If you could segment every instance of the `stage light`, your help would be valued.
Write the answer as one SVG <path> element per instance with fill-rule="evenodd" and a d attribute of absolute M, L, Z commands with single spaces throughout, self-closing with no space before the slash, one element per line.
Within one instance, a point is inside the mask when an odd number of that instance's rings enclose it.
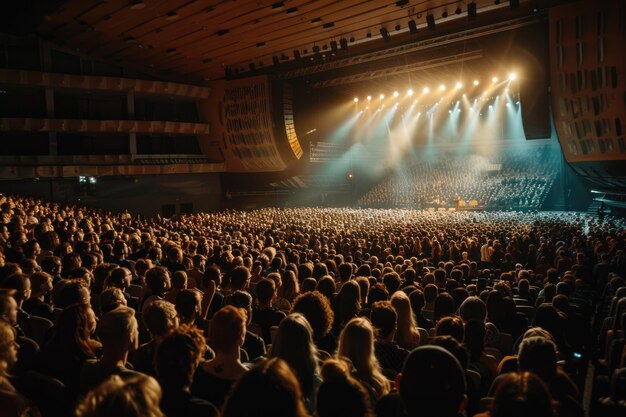
<path fill-rule="evenodd" d="M 509 80 L 512 81 L 516 80 L 516 76 L 517 77 L 515 73 L 510 73 L 509 76 Z"/>
<path fill-rule="evenodd" d="M 479 81 L 478 80 L 474 80 L 473 83 L 474 86 L 478 86 L 479 85 Z"/>
<path fill-rule="evenodd" d="M 465 93 L 461 96 L 464 98 L 466 98 L 466 94 Z"/>
<path fill-rule="evenodd" d="M 498 79 L 495 75 L 493 78 L 492 76 L 492 81 L 493 83 L 497 83 L 498 81 Z"/>
<path fill-rule="evenodd" d="M 442 84 L 442 85 L 439 86 L 439 90 L 441 91 L 445 91 L 446 90 L 446 86 Z"/>
<path fill-rule="evenodd" d="M 369 94 L 367 97 L 368 102 L 369 100 L 370 102 L 372 98 Z"/>
<path fill-rule="evenodd" d="M 379 98 L 382 100 L 385 98 L 384 94 L 380 94 Z"/>
<path fill-rule="evenodd" d="M 394 90 L 393 95 L 396 99 L 399 95 L 400 94 L 396 91 L 395 92 Z"/>
<path fill-rule="evenodd" d="M 509 90 L 507 87 L 505 90 L 505 93 L 508 93 L 509 91 Z"/>
<path fill-rule="evenodd" d="M 455 86 L 457 90 L 462 88 L 462 83 L 459 81 L 458 81 Z"/>
<path fill-rule="evenodd" d="M 355 97 L 354 100 L 355 103 L 358 103 L 359 100 L 358 97 Z"/>
<path fill-rule="evenodd" d="M 410 89 L 407 91 L 407 95 L 409 96 L 413 96 L 414 93 L 412 89 Z"/>
<path fill-rule="evenodd" d="M 366 106 L 366 109 L 369 109 L 369 106 Z"/>
<path fill-rule="evenodd" d="M 428 94 L 430 90 L 429 89 L 428 87 L 424 87 L 423 92 L 425 93 L 423 94 Z"/>

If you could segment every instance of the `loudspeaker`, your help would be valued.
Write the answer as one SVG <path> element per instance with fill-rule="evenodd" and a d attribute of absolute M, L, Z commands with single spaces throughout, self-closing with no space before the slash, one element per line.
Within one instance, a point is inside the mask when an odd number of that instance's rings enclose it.
<path fill-rule="evenodd" d="M 272 57 L 273 65 L 276 67 L 278 67 L 280 63 L 279 61 L 279 57 L 278 56 L 274 56 Z"/>
<path fill-rule="evenodd" d="M 332 52 L 336 53 L 338 51 L 338 47 L 337 42 L 333 40 L 333 41 L 330 42 L 330 44 Z"/>
<path fill-rule="evenodd" d="M 408 25 L 409 29 L 411 34 L 415 34 L 419 31 L 417 29 L 416 22 L 413 20 L 409 20 Z"/>
<path fill-rule="evenodd" d="M 428 14 L 426 18 L 428 27 L 429 30 L 431 31 L 435 30 L 435 22 L 434 15 L 430 14 Z"/>
<path fill-rule="evenodd" d="M 301 60 L 301 55 L 299 50 L 295 50 L 293 51 L 294 55 L 294 58 L 297 60 Z"/>
<path fill-rule="evenodd" d="M 256 69 L 256 65 L 254 63 L 250 63 L 249 66 L 250 71 L 255 71 Z"/>
<path fill-rule="evenodd" d="M 383 27 L 384 28 L 380 28 L 380 32 L 384 40 L 388 42 L 389 40 L 390 42 L 390 37 L 389 33 L 387 29 Z"/>
<path fill-rule="evenodd" d="M 341 38 L 340 41 L 340 45 L 341 49 L 345 51 L 346 50 L 348 49 L 348 43 L 346 39 L 345 38 Z"/>
<path fill-rule="evenodd" d="M 472 2 L 467 5 L 468 9 L 468 19 L 472 20 L 476 18 L 477 14 L 477 6 L 475 2 Z"/>

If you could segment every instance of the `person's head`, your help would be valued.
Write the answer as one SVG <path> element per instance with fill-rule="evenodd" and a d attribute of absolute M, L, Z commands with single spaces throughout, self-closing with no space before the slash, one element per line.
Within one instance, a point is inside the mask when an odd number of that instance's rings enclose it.
<path fill-rule="evenodd" d="M 433 318 L 435 322 L 436 322 L 442 318 L 448 316 L 453 315 L 455 310 L 454 301 L 452 297 L 447 293 L 442 293 L 435 298 L 433 310 Z"/>
<path fill-rule="evenodd" d="M 100 308 L 101 314 L 105 314 L 110 311 L 120 306 L 127 306 L 127 301 L 121 289 L 115 287 L 111 287 L 104 290 L 100 295 Z"/>
<path fill-rule="evenodd" d="M 222 412 L 221 417 L 264 417 L 268 416 L 279 417 L 307 417 L 308 415 L 302 401 L 302 393 L 297 379 L 287 363 L 279 358 L 271 358 L 257 364 L 238 381 L 233 387 L 225 402 Z"/>
<path fill-rule="evenodd" d="M 138 324 L 135 315 L 135 311 L 131 308 L 125 306 L 121 306 L 108 312 L 101 317 L 98 323 L 96 332 L 103 345 L 105 353 L 108 349 L 123 350 L 129 351 L 138 347 Z"/>
<path fill-rule="evenodd" d="M 400 276 L 395 272 L 390 272 L 383 275 L 383 283 L 387 289 L 390 295 L 391 294 L 392 295 L 399 289 L 401 282 Z"/>
<path fill-rule="evenodd" d="M 401 328 L 413 328 L 417 327 L 410 302 L 409 297 L 405 293 L 401 291 L 396 291 L 391 297 L 390 301 L 392 305 L 396 311 L 398 316 L 398 326 Z"/>
<path fill-rule="evenodd" d="M 150 291 L 154 295 L 162 295 L 170 286 L 171 282 L 168 271 L 166 268 L 160 266 L 156 266 L 146 271 L 145 280 L 146 285 Z"/>
<path fill-rule="evenodd" d="M 88 357 L 95 357 L 96 348 L 100 347 L 100 343 L 95 341 L 92 337 L 96 330 L 96 316 L 90 305 L 86 303 L 78 303 L 65 308 L 58 317 L 54 327 L 54 331 L 51 342 L 58 347 L 66 348 L 71 352 L 79 352 Z"/>
<path fill-rule="evenodd" d="M 239 308 L 244 310 L 246 314 L 247 318 L 247 324 L 251 323 L 252 315 L 252 302 L 253 304 L 252 296 L 248 292 L 239 290 L 236 291 L 227 298 L 227 302 L 228 304 Z"/>
<path fill-rule="evenodd" d="M 79 404 L 76 411 L 77 417 L 105 417 L 113 415 L 123 417 L 165 417 L 160 408 L 161 388 L 154 378 L 141 374 L 124 380 L 118 376 L 114 376 L 89 393 Z"/>
<path fill-rule="evenodd" d="M 378 337 L 384 340 L 393 339 L 396 330 L 397 322 L 397 313 L 392 304 L 388 301 L 378 301 L 372 305 L 370 313 L 370 318 L 372 325 L 376 330 Z"/>
<path fill-rule="evenodd" d="M 518 363 L 520 372 L 532 372 L 539 376 L 548 385 L 557 371 L 557 356 L 555 343 L 543 337 L 527 337 L 522 341 L 519 348 Z"/>
<path fill-rule="evenodd" d="M 295 372 L 301 388 L 305 396 L 309 396 L 313 393 L 314 385 L 314 377 L 317 372 L 317 349 L 313 342 L 313 332 L 310 325 L 303 314 L 296 313 L 292 313 L 281 321 L 278 328 L 268 357 L 278 357 L 286 361 Z"/>
<path fill-rule="evenodd" d="M 194 289 L 183 289 L 176 294 L 175 303 L 175 307 L 179 318 L 182 323 L 191 324 L 194 322 L 201 308 L 201 293 Z"/>
<path fill-rule="evenodd" d="M 484 322 L 479 320 L 470 320 L 465 325 L 465 330 L 464 343 L 470 354 L 471 361 L 479 361 L 484 349 L 486 333 L 486 327 Z"/>
<path fill-rule="evenodd" d="M 2 283 L 3 288 L 11 289 L 15 290 L 13 293 L 13 297 L 17 303 L 20 309 L 23 303 L 23 302 L 31 296 L 31 282 L 28 275 L 21 273 L 13 273 L 4 279 Z"/>
<path fill-rule="evenodd" d="M 264 278 L 257 283 L 256 292 L 257 298 L 259 303 L 265 305 L 269 303 L 274 297 L 276 293 L 276 287 L 274 281 L 270 279 Z"/>
<path fill-rule="evenodd" d="M 317 291 L 300 294 L 294 301 L 291 312 L 301 313 L 307 320 L 311 326 L 314 340 L 319 340 L 325 336 L 330 332 L 334 318 L 334 314 L 326 297 Z"/>
<path fill-rule="evenodd" d="M 524 417 L 528 416 L 539 417 L 553 417 L 553 413 L 552 400 L 548 389 L 545 383 L 537 376 L 530 372 L 523 372 L 519 373 L 509 373 L 505 375 L 495 391 L 494 398 L 491 409 L 491 417 Z"/>
<path fill-rule="evenodd" d="M 409 417 L 422 416 L 454 417 L 464 410 L 466 399 L 466 389 L 465 374 L 459 362 L 450 352 L 438 346 L 427 345 L 414 349 L 405 360 L 399 380 L 399 391 Z"/>
<path fill-rule="evenodd" d="M 0 294 L 0 320 L 3 320 L 13 326 L 17 325 L 17 319 L 18 307 L 17 303 L 12 295 L 16 290 L 8 290 L 7 292 Z"/>
<path fill-rule="evenodd" d="M 461 318 L 464 322 L 468 322 L 470 320 L 474 320 L 485 321 L 487 313 L 486 305 L 480 298 L 475 296 L 472 296 L 465 299 L 461 305 L 459 309 L 459 314 Z"/>
<path fill-rule="evenodd" d="M 333 359 L 326 360 L 321 368 L 322 383 L 318 390 L 317 397 L 317 417 L 369 417 L 373 415 L 371 400 L 366 390 L 360 382 L 351 376 L 348 365 L 344 361 Z"/>
<path fill-rule="evenodd" d="M 105 279 L 104 288 L 116 287 L 121 289 L 124 291 L 130 286 L 132 278 L 132 274 L 129 269 L 123 267 L 119 267 L 114 269 L 110 271 L 108 277 Z"/>
<path fill-rule="evenodd" d="M 194 372 L 201 361 L 206 349 L 206 345 L 205 340 L 201 332 L 195 326 L 181 326 L 174 329 L 164 337 L 157 347 L 155 358 L 156 370 L 160 384 L 166 389 L 170 388 L 174 389 L 189 388 L 192 384 Z"/>
<path fill-rule="evenodd" d="M 4 320 L 0 320 L 0 377 L 4 377 L 8 376 L 8 370 L 18 361 L 18 350 L 19 346 L 16 341 L 16 333 L 14 328 L 9 323 Z"/>
<path fill-rule="evenodd" d="M 187 288 L 187 284 L 188 280 L 187 274 L 185 271 L 179 270 L 181 271 L 175 271 L 172 276 L 171 282 L 172 288 L 177 289 L 183 289 Z"/>
<path fill-rule="evenodd" d="M 217 353 L 231 354 L 238 351 L 239 348 L 243 343 L 245 337 L 247 316 L 244 310 L 234 306 L 230 305 L 222 308 L 215 313 L 212 319 L 209 334 L 209 338 L 211 346 Z"/>
<path fill-rule="evenodd" d="M 293 301 L 300 291 L 297 277 L 294 271 L 290 270 L 287 270 L 283 272 L 281 279 L 282 283 L 278 289 L 278 296 L 284 298 L 289 301 Z"/>
<path fill-rule="evenodd" d="M 327 275 L 321 278 L 317 284 L 316 289 L 330 300 L 334 300 L 334 295 L 336 291 L 336 286 L 335 281 L 332 277 Z"/>
<path fill-rule="evenodd" d="M 464 338 L 464 328 L 463 323 L 461 319 L 455 316 L 446 316 L 439 320 L 436 325 L 436 335 L 439 336 L 448 335 L 454 337 L 457 341 L 462 342 Z"/>
<path fill-rule="evenodd" d="M 432 284 L 427 284 L 424 288 L 424 292 L 425 303 L 434 303 L 435 300 L 438 295 L 438 289 L 436 285 Z"/>
<path fill-rule="evenodd" d="M 338 352 L 337 356 L 345 358 L 351 361 L 360 379 L 367 381 L 374 389 L 379 396 L 386 394 L 389 390 L 389 386 L 388 382 L 381 372 L 379 363 L 374 354 L 374 331 L 372 325 L 367 319 L 359 317 L 350 320 L 341 331 L 339 339 Z"/>
<path fill-rule="evenodd" d="M 250 271 L 244 266 L 236 266 L 232 272 L 231 277 L 231 289 L 234 291 L 241 290 L 245 290 L 248 286 L 250 278 Z"/>
<path fill-rule="evenodd" d="M 175 306 L 169 302 L 164 300 L 156 300 L 148 305 L 143 312 L 143 321 L 148 331 L 152 338 L 159 338 L 164 336 L 171 330 L 177 327 L 179 323 Z"/>
<path fill-rule="evenodd" d="M 53 287 L 52 282 L 52 275 L 46 272 L 35 272 L 30 276 L 31 286 L 31 297 L 39 297 L 51 291 Z"/>

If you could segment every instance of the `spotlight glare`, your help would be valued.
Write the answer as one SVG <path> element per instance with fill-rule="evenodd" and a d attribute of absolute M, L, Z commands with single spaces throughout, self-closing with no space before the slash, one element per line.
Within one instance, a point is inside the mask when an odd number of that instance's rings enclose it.
<path fill-rule="evenodd" d="M 508 93 L 509 91 L 509 90 L 507 87 L 505 90 L 505 93 Z"/>
<path fill-rule="evenodd" d="M 424 87 L 423 92 L 425 93 L 423 94 L 428 94 L 430 90 L 429 89 L 428 87 Z"/>
<path fill-rule="evenodd" d="M 516 73 L 510 73 L 509 75 L 509 79 L 510 81 L 514 81 L 517 77 Z"/>
<path fill-rule="evenodd" d="M 382 100 L 385 98 L 384 94 L 380 94 L 379 98 Z"/>
<path fill-rule="evenodd" d="M 461 96 L 464 98 L 466 98 L 466 94 L 465 93 Z"/>
<path fill-rule="evenodd" d="M 442 84 L 439 86 L 439 90 L 441 91 L 445 91 L 446 90 L 446 86 Z"/>
<path fill-rule="evenodd" d="M 408 96 L 413 96 L 414 93 L 412 89 L 409 89 L 407 92 Z"/>
<path fill-rule="evenodd" d="M 479 85 L 479 81 L 478 80 L 474 80 L 473 83 L 474 86 L 478 86 Z"/>
<path fill-rule="evenodd" d="M 462 88 L 462 83 L 459 81 L 458 81 L 455 86 L 457 90 L 461 88 Z"/>
<path fill-rule="evenodd" d="M 397 98 L 399 95 L 400 94 L 396 91 L 394 91 L 393 94 L 394 98 Z"/>
<path fill-rule="evenodd" d="M 366 109 L 369 109 L 369 106 L 366 106 Z"/>
<path fill-rule="evenodd" d="M 493 78 L 492 76 L 492 81 L 493 83 L 497 83 L 498 81 L 498 79 L 495 75 Z"/>
<path fill-rule="evenodd" d="M 354 100 L 355 103 L 358 103 L 359 100 L 358 97 L 355 97 Z"/>
<path fill-rule="evenodd" d="M 367 97 L 368 102 L 369 100 L 370 102 L 372 98 L 369 94 Z"/>

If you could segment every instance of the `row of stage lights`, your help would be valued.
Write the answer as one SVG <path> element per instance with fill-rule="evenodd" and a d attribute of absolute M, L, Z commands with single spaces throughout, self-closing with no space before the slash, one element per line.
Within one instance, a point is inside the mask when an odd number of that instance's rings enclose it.
<path fill-rule="evenodd" d="M 508 76 L 508 81 L 511 82 L 517 80 L 517 75 L 514 73 L 510 73 Z M 455 85 L 455 90 L 460 90 L 463 86 L 462 82 L 458 81 Z M 440 92 L 445 92 L 447 88 L 445 84 L 441 84 L 438 88 Z M 429 94 L 431 90 L 429 87 L 425 86 L 422 90 L 423 94 Z M 413 89 L 409 89 L 407 92 L 407 96 L 412 97 L 415 93 Z M 499 78 L 495 76 L 491 80 L 493 85 L 499 82 Z M 472 83 L 474 87 L 480 86 L 480 81 L 476 79 Z M 398 98 L 400 94 L 398 91 L 393 91 L 393 98 Z M 372 96 L 370 94 L 365 98 L 368 102 L 372 100 Z M 385 99 L 385 95 L 381 93 L 379 96 L 380 101 Z M 358 103 L 359 101 L 359 97 L 354 97 L 353 102 Z"/>

